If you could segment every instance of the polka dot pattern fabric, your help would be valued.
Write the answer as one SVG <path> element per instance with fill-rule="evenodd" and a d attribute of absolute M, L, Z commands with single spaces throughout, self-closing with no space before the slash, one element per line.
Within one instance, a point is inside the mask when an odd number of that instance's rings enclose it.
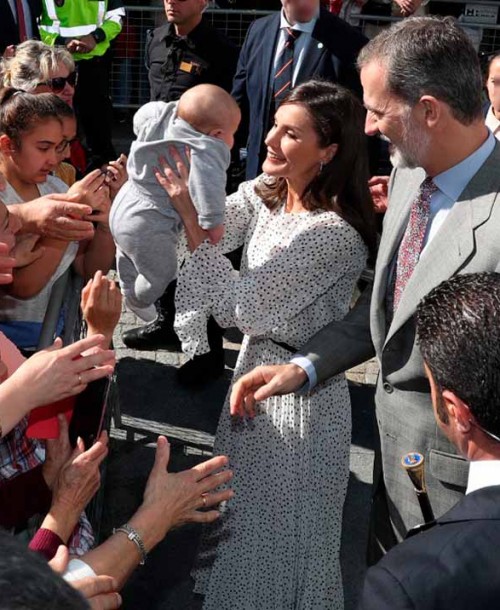
<path fill-rule="evenodd" d="M 309 394 L 274 397 L 258 404 L 255 419 L 231 419 L 227 396 L 216 434 L 215 453 L 229 455 L 235 495 L 222 509 L 222 516 L 216 523 L 206 527 L 194 574 L 197 593 L 205 594 L 204 610 L 295 610 L 344 608 L 339 558 L 343 506 L 348 482 L 351 420 L 349 396 L 345 378 L 339 375 L 315 388 Z M 234 375 L 235 379 L 260 364 L 286 363 L 292 354 L 274 341 L 298 348 L 326 324 L 347 314 L 354 286 L 366 262 L 367 251 L 358 233 L 335 213 L 321 211 L 287 214 L 283 206 L 270 212 L 254 192 L 255 181 L 246 183 L 227 200 L 226 235 L 222 248 L 203 243 L 186 262 L 178 279 L 176 328 L 188 354 L 206 352 L 206 319 L 212 314 L 223 327 L 238 326 L 245 334 Z M 244 248 L 240 274 L 235 271 L 222 253 L 243 244 Z"/>

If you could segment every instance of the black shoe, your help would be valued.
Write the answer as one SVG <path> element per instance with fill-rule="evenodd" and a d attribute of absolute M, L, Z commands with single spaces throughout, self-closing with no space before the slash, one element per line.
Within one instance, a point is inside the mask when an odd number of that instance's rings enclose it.
<path fill-rule="evenodd" d="M 147 325 L 126 331 L 122 336 L 123 343 L 129 348 L 145 351 L 165 350 L 170 351 L 181 351 L 181 343 L 170 324 L 163 319 L 159 317 Z"/>
<path fill-rule="evenodd" d="M 186 388 L 198 388 L 220 377 L 224 372 L 224 350 L 216 350 L 200 356 L 196 356 L 177 370 L 177 378 L 179 383 Z"/>
<path fill-rule="evenodd" d="M 155 351 L 160 349 L 170 351 L 181 351 L 181 343 L 174 331 L 173 327 L 175 315 L 175 308 L 174 304 L 176 281 L 173 281 L 167 288 L 164 294 L 154 304 L 157 311 L 157 318 L 145 326 L 132 329 L 125 332 L 122 337 L 124 343 L 128 348 L 146 351 Z"/>

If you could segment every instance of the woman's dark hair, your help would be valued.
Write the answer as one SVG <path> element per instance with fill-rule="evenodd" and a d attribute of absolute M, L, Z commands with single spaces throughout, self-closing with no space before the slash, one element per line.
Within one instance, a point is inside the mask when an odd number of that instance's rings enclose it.
<path fill-rule="evenodd" d="M 364 113 L 360 102 L 346 89 L 336 84 L 319 80 L 311 80 L 293 89 L 285 98 L 282 104 L 297 104 L 303 106 L 309 114 L 321 148 L 325 148 L 334 143 L 338 144 L 337 152 L 333 157 L 310 182 L 302 195 L 302 203 L 306 210 L 326 210 L 335 211 L 358 231 L 372 255 L 376 252 L 376 232 L 373 205 L 368 186 L 369 173 L 367 145 L 364 129 Z M 269 178 L 256 187 L 256 192 L 268 208 L 272 209 L 283 203 L 287 194 L 287 184 L 285 178 Z"/>
<path fill-rule="evenodd" d="M 42 122 L 53 119 L 61 121 L 61 103 L 68 106 L 53 94 L 47 93 L 35 95 L 11 88 L 4 88 L 0 93 L 0 135 L 6 134 L 14 143 L 16 147 L 20 147 L 22 135 L 29 132 Z"/>

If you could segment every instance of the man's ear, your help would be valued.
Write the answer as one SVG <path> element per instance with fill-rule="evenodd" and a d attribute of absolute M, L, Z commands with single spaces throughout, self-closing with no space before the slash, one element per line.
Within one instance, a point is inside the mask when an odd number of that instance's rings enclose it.
<path fill-rule="evenodd" d="M 471 419 L 475 419 L 474 418 L 467 404 L 450 390 L 444 390 L 442 394 L 444 405 L 450 419 L 454 421 L 456 430 L 461 433 L 466 434 L 470 432 L 472 426 Z"/>
<path fill-rule="evenodd" d="M 418 111 L 428 127 L 432 128 L 437 124 L 442 116 L 442 102 L 438 100 L 433 96 L 425 95 L 420 98 L 418 105 Z"/>
<path fill-rule="evenodd" d="M 5 154 L 11 154 L 15 150 L 13 141 L 6 134 L 2 134 L 1 136 L 0 134 L 0 153 Z"/>

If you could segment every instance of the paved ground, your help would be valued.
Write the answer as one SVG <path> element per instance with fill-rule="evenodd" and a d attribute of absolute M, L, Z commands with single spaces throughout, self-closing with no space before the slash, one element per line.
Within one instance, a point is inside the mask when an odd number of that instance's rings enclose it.
<path fill-rule="evenodd" d="M 154 447 L 146 430 L 153 431 L 153 436 L 167 425 L 169 433 L 198 442 L 209 442 L 214 431 L 229 383 L 237 354 L 239 338 L 235 331 L 226 332 L 226 375 L 208 386 L 202 391 L 186 391 L 176 383 L 175 370 L 184 360 L 181 354 L 164 352 L 135 352 L 124 347 L 120 338 L 122 332 L 136 323 L 135 315 L 124 311 L 115 339 L 115 345 L 119 360 L 117 368 L 118 392 L 121 411 L 123 428 L 113 430 L 112 448 L 105 483 L 105 508 L 101 533 L 105 538 L 113 527 L 125 522 L 139 504 L 147 475 L 153 463 Z M 364 570 L 364 559 L 371 478 L 373 434 L 372 427 L 373 387 L 365 381 L 373 382 L 375 372 L 373 363 L 352 372 L 351 392 L 353 403 L 353 442 L 351 450 L 351 472 L 347 502 L 345 506 L 342 551 L 342 564 L 345 588 L 346 610 L 354 608 Z M 186 526 L 169 534 L 163 543 L 151 554 L 145 567 L 138 569 L 124 591 L 124 609 L 145 610 L 196 609 L 202 606 L 193 599 L 189 574 L 196 550 L 200 529 L 195 526 Z M 184 469 L 203 459 L 200 455 L 186 454 L 182 447 L 176 446 L 171 461 L 173 471 Z"/>

